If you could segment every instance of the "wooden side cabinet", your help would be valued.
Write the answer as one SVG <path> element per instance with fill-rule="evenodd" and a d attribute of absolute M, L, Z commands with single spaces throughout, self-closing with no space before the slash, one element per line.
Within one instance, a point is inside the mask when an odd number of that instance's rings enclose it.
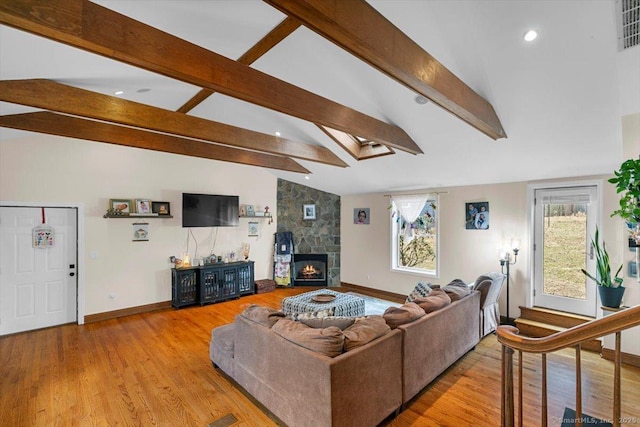
<path fill-rule="evenodd" d="M 188 305 L 198 304 L 203 305 L 239 297 L 243 295 L 253 294 L 255 290 L 254 279 L 254 261 L 242 261 L 232 263 L 218 264 L 180 269 L 172 269 L 172 305 L 176 308 Z"/>
<path fill-rule="evenodd" d="M 180 307 L 194 304 L 198 300 L 197 273 L 194 269 L 172 269 L 172 306 L 179 309 Z"/>

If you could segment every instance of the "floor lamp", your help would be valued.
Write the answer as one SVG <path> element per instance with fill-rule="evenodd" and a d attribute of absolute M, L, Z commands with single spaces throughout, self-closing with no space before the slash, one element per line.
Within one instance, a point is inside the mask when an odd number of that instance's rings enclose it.
<path fill-rule="evenodd" d="M 509 305 L 510 299 L 509 295 L 510 283 L 510 266 L 516 264 L 519 250 L 516 246 L 518 246 L 517 242 L 512 249 L 513 255 L 513 262 L 511 262 L 511 254 L 508 250 L 503 252 L 500 258 L 501 272 L 506 275 L 506 316 L 505 321 L 500 323 L 515 326 L 515 322 L 514 319 L 510 318 L 509 311 Z"/>

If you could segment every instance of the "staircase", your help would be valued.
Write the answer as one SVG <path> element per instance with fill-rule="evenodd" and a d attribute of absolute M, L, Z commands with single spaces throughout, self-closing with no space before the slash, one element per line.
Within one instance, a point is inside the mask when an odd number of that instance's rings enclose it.
<path fill-rule="evenodd" d="M 547 336 L 590 321 L 595 319 L 589 317 L 537 307 L 524 307 L 520 306 L 521 313 L 521 317 L 515 320 L 516 327 L 519 329 L 521 335 L 531 337 L 540 337 Z M 600 340 L 595 339 L 583 343 L 581 348 L 585 350 L 601 353 L 602 349 L 602 345 Z"/>

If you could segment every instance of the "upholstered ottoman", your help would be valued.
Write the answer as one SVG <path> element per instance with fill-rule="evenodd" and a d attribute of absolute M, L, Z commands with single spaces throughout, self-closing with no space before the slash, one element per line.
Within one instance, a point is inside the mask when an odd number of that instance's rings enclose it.
<path fill-rule="evenodd" d="M 282 311 L 287 315 L 311 312 L 315 312 L 323 310 L 332 309 L 333 311 L 332 315 L 337 316 L 359 317 L 365 315 L 365 303 L 364 299 L 356 296 L 327 289 L 321 289 L 309 292 L 290 297 L 285 297 L 282 301 Z M 332 301 L 324 302 L 314 301 L 314 297 L 318 295 L 325 295 L 328 294 L 336 296 Z"/>
<path fill-rule="evenodd" d="M 276 283 L 274 280 L 268 279 L 262 279 L 260 280 L 256 280 L 255 283 L 255 289 L 257 294 L 265 293 L 274 291 L 276 287 Z"/>

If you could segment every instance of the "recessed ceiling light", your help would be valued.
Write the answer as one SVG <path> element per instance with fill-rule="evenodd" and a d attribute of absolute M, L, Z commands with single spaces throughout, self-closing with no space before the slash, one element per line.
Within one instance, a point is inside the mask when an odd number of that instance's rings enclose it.
<path fill-rule="evenodd" d="M 429 100 L 425 97 L 421 95 L 417 95 L 414 99 L 417 104 L 423 105 L 429 102 Z"/>
<path fill-rule="evenodd" d="M 138 93 L 145 93 L 150 91 L 152 89 L 146 88 L 142 88 L 135 91 Z"/>
<path fill-rule="evenodd" d="M 304 178 L 307 180 L 311 179 L 310 178 L 307 174 Z"/>
<path fill-rule="evenodd" d="M 121 90 L 117 90 L 119 91 L 115 91 L 114 94 L 117 95 L 121 95 L 125 92 Z"/>
<path fill-rule="evenodd" d="M 538 37 L 538 31 L 533 29 L 532 29 L 528 31 L 523 35 L 524 40 L 528 42 L 532 42 L 534 40 Z"/>
<path fill-rule="evenodd" d="M 278 131 L 276 131 L 275 134 L 275 136 L 279 137 L 280 135 L 281 137 L 281 133 Z"/>

